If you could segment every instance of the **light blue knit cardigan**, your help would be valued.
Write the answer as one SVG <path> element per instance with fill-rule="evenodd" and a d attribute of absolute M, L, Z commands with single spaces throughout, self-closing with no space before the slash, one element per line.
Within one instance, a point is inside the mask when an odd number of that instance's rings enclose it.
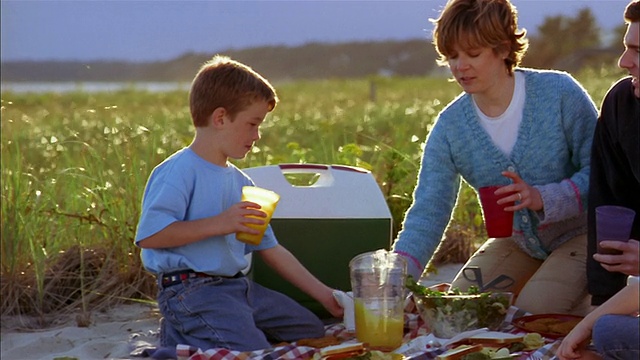
<path fill-rule="evenodd" d="M 508 156 L 495 146 L 487 133 L 481 126 L 470 95 L 463 92 L 441 112 L 427 138 L 412 203 L 407 212 L 399 235 L 393 246 L 394 250 L 408 257 L 410 273 L 421 272 L 436 250 L 450 221 L 461 183 L 461 177 L 475 189 L 489 185 L 508 185 L 510 180 L 500 175 L 503 170 L 515 171 L 524 181 L 540 190 L 544 205 L 543 211 L 520 210 L 514 214 L 514 234 L 511 238 L 529 255 L 538 259 L 545 259 L 550 252 L 569 239 L 586 232 L 586 210 L 591 142 L 597 119 L 597 109 L 584 88 L 567 73 L 548 70 L 516 69 L 525 75 L 526 96 L 522 121 L 512 153 Z"/>

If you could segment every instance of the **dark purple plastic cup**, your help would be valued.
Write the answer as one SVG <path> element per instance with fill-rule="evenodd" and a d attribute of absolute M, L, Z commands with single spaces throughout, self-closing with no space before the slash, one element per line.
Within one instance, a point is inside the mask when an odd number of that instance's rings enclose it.
<path fill-rule="evenodd" d="M 611 241 L 617 241 L 628 242 L 631 232 L 635 216 L 635 211 L 626 207 L 610 205 L 596 207 L 596 232 L 598 247 L 598 253 L 603 254 L 620 254 L 621 252 L 617 250 L 601 248 L 599 244 L 602 240 Z"/>

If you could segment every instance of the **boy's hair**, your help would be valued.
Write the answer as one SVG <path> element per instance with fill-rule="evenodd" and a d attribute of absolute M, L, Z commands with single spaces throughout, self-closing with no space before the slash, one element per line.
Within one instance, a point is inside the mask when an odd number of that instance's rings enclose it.
<path fill-rule="evenodd" d="M 629 23 L 640 22 L 640 1 L 633 1 L 629 3 L 625 9 L 624 16 L 625 21 Z"/>
<path fill-rule="evenodd" d="M 448 59 L 455 53 L 454 46 L 458 45 L 464 49 L 488 47 L 492 48 L 494 52 L 508 51 L 505 63 L 511 75 L 514 68 L 519 65 L 528 47 L 528 42 L 525 29 L 518 30 L 517 19 L 517 9 L 507 0 L 449 0 L 445 6 L 439 18 L 431 21 L 435 24 L 433 36 L 433 43 L 439 55 L 437 62 L 442 66 L 448 65 Z"/>
<path fill-rule="evenodd" d="M 274 109 L 278 101 L 276 91 L 268 81 L 248 66 L 222 55 L 217 55 L 202 65 L 192 82 L 189 97 L 192 120 L 195 127 L 204 127 L 208 125 L 209 118 L 215 109 L 221 107 L 225 109 L 233 120 L 236 115 L 256 101 L 266 101 L 269 105 L 269 112 Z"/>

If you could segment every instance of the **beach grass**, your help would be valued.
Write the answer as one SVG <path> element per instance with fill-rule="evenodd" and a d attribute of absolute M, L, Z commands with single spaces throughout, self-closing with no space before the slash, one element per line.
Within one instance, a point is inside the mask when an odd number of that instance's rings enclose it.
<path fill-rule="evenodd" d="M 34 315 L 40 318 L 39 326 L 46 326 L 50 315 L 77 313 L 79 325 L 86 324 L 92 312 L 127 301 L 154 302 L 156 281 L 142 266 L 134 240 L 144 186 L 151 170 L 167 156 L 190 143 L 193 134 L 188 105 L 188 94 L 184 90 L 158 93 L 129 89 L 123 91 L 98 93 L 30 94 L 3 92 L 1 108 L 1 182 L 2 190 L 1 219 L 1 315 Z M 394 232 L 399 231 L 404 212 L 410 204 L 424 141 L 439 111 L 460 92 L 459 87 L 445 78 L 393 78 L 371 77 L 367 79 L 303 81 L 275 84 L 281 101 L 262 126 L 262 138 L 246 158 L 235 162 L 241 168 L 282 163 L 339 164 L 362 167 L 372 172 L 386 199 L 393 216 Z M 464 184 L 445 241 L 435 262 L 462 262 L 486 236 L 474 191 Z M 586 71 L 577 75 L 598 105 L 607 89 L 620 74 L 612 68 Z"/>

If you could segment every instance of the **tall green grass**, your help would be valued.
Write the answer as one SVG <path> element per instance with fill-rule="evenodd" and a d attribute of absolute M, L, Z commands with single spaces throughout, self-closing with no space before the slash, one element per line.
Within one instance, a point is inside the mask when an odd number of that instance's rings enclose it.
<path fill-rule="evenodd" d="M 1 246 L 2 314 L 44 314 L 63 311 L 88 311 L 102 305 L 134 298 L 150 300 L 154 297 L 153 280 L 141 267 L 138 250 L 133 243 L 144 185 L 152 168 L 173 152 L 189 144 L 193 135 L 186 92 L 151 93 L 132 89 L 113 93 L 23 94 L 2 92 L 1 149 L 2 163 Z M 242 168 L 281 163 L 320 163 L 359 166 L 372 171 L 392 211 L 395 232 L 399 230 L 403 215 L 410 203 L 424 140 L 438 112 L 460 92 L 457 85 L 441 78 L 375 78 L 295 82 L 276 85 L 281 102 L 262 127 L 262 138 L 250 154 L 236 164 Z M 485 237 L 475 193 L 464 185 L 450 231 L 477 243 Z M 598 104 L 606 90 L 620 73 L 613 70 L 589 71 L 579 76 Z"/>

